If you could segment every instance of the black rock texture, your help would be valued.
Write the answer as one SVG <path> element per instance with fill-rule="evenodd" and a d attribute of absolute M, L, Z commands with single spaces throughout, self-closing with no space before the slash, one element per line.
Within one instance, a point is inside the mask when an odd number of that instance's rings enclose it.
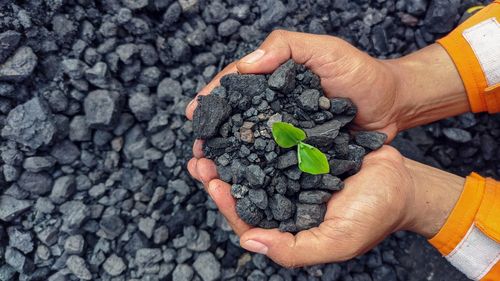
<path fill-rule="evenodd" d="M 467 7 L 490 1 L 420 0 L 349 1 L 261 0 L 256 1 L 214 0 L 51 0 L 19 1 L 0 0 L 0 280 L 55 281 L 86 279 L 95 280 L 268 280 L 273 281 L 308 280 L 461 281 L 467 279 L 447 263 L 424 239 L 405 232 L 398 232 L 361 257 L 346 262 L 293 269 L 280 267 L 262 255 L 250 254 L 239 247 L 239 241 L 200 184 L 192 179 L 185 168 L 192 156 L 193 124 L 184 117 L 186 104 L 227 64 L 256 49 L 271 31 L 278 28 L 296 31 L 338 36 L 373 56 L 383 59 L 399 57 L 424 47 L 450 31 Z M 497 140 L 500 136 L 500 116 L 470 113 L 400 133 L 392 144 L 406 156 L 463 176 L 473 171 L 499 179 L 500 154 Z M 232 97 L 230 105 L 244 111 L 265 101 L 273 108 L 287 105 L 277 102 L 279 92 L 290 93 L 304 83 L 316 90 L 321 82 L 311 75 L 304 75 L 302 81 L 296 81 L 291 62 L 270 80 L 260 75 L 226 77 L 218 91 L 219 97 Z M 287 196 L 307 191 L 342 189 L 342 180 L 336 176 L 311 177 L 300 174 L 293 164 L 277 171 L 283 175 L 271 179 L 267 174 L 261 187 L 255 189 Z M 217 150 L 234 149 L 240 158 L 270 161 L 281 159 L 269 142 L 261 142 L 260 110 L 231 118 L 232 124 L 240 124 L 247 118 L 253 119 L 245 132 L 250 141 L 239 147 L 221 137 L 206 142 Z M 223 153 L 217 160 L 221 174 L 228 181 L 238 180 L 232 189 L 232 195 L 248 198 L 251 187 L 244 183 L 247 163 L 242 161 L 230 163 L 231 158 Z M 332 160 L 339 175 L 358 166 L 356 160 L 349 160 L 351 139 L 341 128 L 332 145 L 335 156 Z M 344 125 L 352 120 L 356 109 L 345 98 L 320 99 L 318 107 L 335 115 Z M 270 213 L 258 208 L 267 227 L 278 227 L 284 231 L 297 231 L 294 216 L 278 224 L 267 218 Z M 120 100 L 106 93 L 106 106 L 91 95 L 92 105 L 87 115 L 85 101 L 93 91 L 117 92 Z M 268 122 L 291 121 L 292 113 L 270 116 Z M 224 123 L 217 129 L 224 137 L 236 135 Z M 295 125 L 312 130 L 314 124 L 301 122 Z M 314 116 L 317 122 L 330 114 Z M 268 196 L 268 209 L 273 203 L 273 196 Z M 40 185 L 33 184 L 33 178 L 40 179 Z M 264 92 L 264 98 L 254 98 Z"/>

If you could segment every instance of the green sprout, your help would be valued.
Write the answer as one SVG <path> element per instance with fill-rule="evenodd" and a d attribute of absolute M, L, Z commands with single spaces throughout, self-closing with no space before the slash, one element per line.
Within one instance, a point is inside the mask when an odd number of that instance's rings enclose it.
<path fill-rule="evenodd" d="M 326 155 L 315 147 L 303 142 L 306 138 L 306 133 L 302 130 L 288 123 L 282 122 L 277 122 L 272 125 L 272 132 L 274 139 L 279 146 L 283 148 L 290 148 L 297 145 L 298 164 L 301 171 L 311 174 L 316 175 L 329 173 L 330 169 Z"/>

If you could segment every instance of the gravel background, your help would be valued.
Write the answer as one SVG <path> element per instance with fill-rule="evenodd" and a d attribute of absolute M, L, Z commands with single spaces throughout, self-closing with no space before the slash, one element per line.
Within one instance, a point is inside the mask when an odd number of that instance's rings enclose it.
<path fill-rule="evenodd" d="M 154 0 L 42 0 L 18 1 L 0 0 L 0 231 L 0 280 L 204 280 L 374 280 L 467 280 L 453 269 L 421 238 L 407 233 L 396 233 L 365 256 L 343 263 L 290 270 L 281 268 L 260 255 L 251 255 L 239 248 L 237 239 L 201 187 L 190 178 L 185 169 L 187 160 L 191 157 L 192 127 L 183 115 L 185 105 L 224 65 L 250 51 L 274 28 L 333 34 L 378 57 L 397 57 L 425 46 L 452 29 L 465 9 L 476 2 L 455 0 L 299 1 L 258 0 L 250 3 L 244 1 Z M 467 114 L 403 133 L 393 142 L 405 155 L 461 175 L 474 171 L 497 178 L 499 152 L 495 138 L 500 137 L 499 116 Z"/>

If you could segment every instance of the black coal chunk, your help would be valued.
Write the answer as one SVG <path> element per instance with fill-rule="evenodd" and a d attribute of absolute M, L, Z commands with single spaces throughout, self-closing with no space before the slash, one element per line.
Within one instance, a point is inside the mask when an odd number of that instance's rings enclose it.
<path fill-rule="evenodd" d="M 9 30 L 2 33 L 0 33 L 0 63 L 2 63 L 10 56 L 17 46 L 21 38 L 21 34 L 18 32 L 11 30 Z"/>
<path fill-rule="evenodd" d="M 354 138 L 357 144 L 361 145 L 362 146 L 371 150 L 375 150 L 380 148 L 384 143 L 387 139 L 387 135 L 383 133 L 377 132 L 372 132 L 365 131 L 361 132 L 355 132 L 354 134 Z"/>
<path fill-rule="evenodd" d="M 344 184 L 342 180 L 341 179 L 330 174 L 325 174 L 327 175 L 323 175 L 319 188 L 322 189 L 333 191 L 337 191 L 341 190 L 344 186 Z"/>
<path fill-rule="evenodd" d="M 248 197 L 245 197 L 236 201 L 236 210 L 240 218 L 247 223 L 251 225 L 258 225 L 260 221 L 264 218 L 264 214 L 263 211 L 258 208 Z"/>
<path fill-rule="evenodd" d="M 342 123 L 334 119 L 322 124 L 309 129 L 304 129 L 305 133 L 306 131 L 307 139 L 304 141 L 314 146 L 320 147 L 324 147 L 329 146 L 334 143 L 335 139 L 339 133 Z"/>
<path fill-rule="evenodd" d="M 326 212 L 326 204 L 297 204 L 297 209 L 295 219 L 295 223 L 298 231 L 303 230 L 318 226 L 323 220 L 324 216 Z"/>
<path fill-rule="evenodd" d="M 230 74 L 221 78 L 220 82 L 222 86 L 226 88 L 226 89 L 230 96 L 234 92 L 238 93 L 242 96 L 246 96 L 251 97 L 261 94 L 265 93 L 267 86 L 267 81 L 264 75 L 246 74 L 241 75 L 237 74 Z"/>
<path fill-rule="evenodd" d="M 330 168 L 330 173 L 335 176 L 338 176 L 355 169 L 357 165 L 356 161 L 352 160 L 335 159 L 331 159 L 329 162 Z"/>
<path fill-rule="evenodd" d="M 0 81 L 6 81 L 19 82 L 24 80 L 30 76 L 34 70 L 37 64 L 38 58 L 30 47 L 23 46 L 25 47 L 20 47 L 17 51 L 0 66 Z"/>
<path fill-rule="evenodd" d="M 280 194 L 274 194 L 272 198 L 270 200 L 269 206 L 273 215 L 274 219 L 278 220 L 279 221 L 284 221 L 292 217 L 293 214 L 295 210 L 295 207 L 291 200 L 284 196 Z"/>
<path fill-rule="evenodd" d="M 259 166 L 255 165 L 251 165 L 246 168 L 246 170 L 245 177 L 251 186 L 255 187 L 259 187 L 263 185 L 265 180 L 265 174 L 264 172 Z"/>
<path fill-rule="evenodd" d="M 467 131 L 459 128 L 444 128 L 443 131 L 444 136 L 449 139 L 456 142 L 461 143 L 465 143 L 470 142 L 472 138 L 471 134 Z"/>
<path fill-rule="evenodd" d="M 268 84 L 271 89 L 282 92 L 282 93 L 287 94 L 294 90 L 295 86 L 295 78 L 297 65 L 294 61 L 290 59 L 275 70 L 269 78 L 268 80 Z"/>
<path fill-rule="evenodd" d="M 57 131 L 55 120 L 46 102 L 41 99 L 36 97 L 18 106 L 9 112 L 7 117 L 5 126 L 1 132 L 2 137 L 12 140 L 35 149 L 51 143 Z"/>
<path fill-rule="evenodd" d="M 265 210 L 267 208 L 268 204 L 268 197 L 266 191 L 263 189 L 250 189 L 248 192 L 248 198 L 259 208 L 263 210 Z"/>
<path fill-rule="evenodd" d="M 118 119 L 121 111 L 122 102 L 123 102 L 119 93 L 114 91 L 102 90 L 96 90 L 89 93 L 86 97 L 84 101 L 84 108 L 86 121 L 89 127 L 91 128 L 107 130 L 107 129 L 111 129 Z"/>
<path fill-rule="evenodd" d="M 303 91 L 301 95 L 299 96 L 298 101 L 299 106 L 308 111 L 314 111 L 318 110 L 319 104 L 319 99 L 321 95 L 321 94 L 318 90 L 314 89 L 308 89 L 304 91 Z"/>
<path fill-rule="evenodd" d="M 338 98 L 332 98 L 330 101 L 330 111 L 334 114 L 339 114 L 337 115 L 343 114 L 351 116 L 356 114 L 357 110 L 356 106 L 353 103 L 350 99 L 346 98 L 342 98 L 336 97 Z"/>
<path fill-rule="evenodd" d="M 231 112 L 231 108 L 227 102 L 222 98 L 218 97 L 214 95 L 209 95 L 205 96 L 200 96 L 198 99 L 198 105 L 194 112 L 193 121 L 193 129 L 195 137 L 199 138 L 204 139 L 212 137 L 216 134 L 219 127 L 229 116 Z"/>

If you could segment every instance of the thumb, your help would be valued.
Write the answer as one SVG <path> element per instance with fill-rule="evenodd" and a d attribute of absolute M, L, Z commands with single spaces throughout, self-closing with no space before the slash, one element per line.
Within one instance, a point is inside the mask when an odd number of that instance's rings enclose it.
<path fill-rule="evenodd" d="M 342 251 L 338 244 L 342 243 L 342 239 L 338 239 L 333 235 L 326 235 L 325 229 L 322 230 L 320 226 L 308 230 L 302 231 L 294 235 L 287 232 L 281 232 L 277 229 L 270 229 L 254 228 L 247 231 L 240 237 L 240 243 L 242 247 L 249 251 L 264 254 L 280 265 L 287 267 L 296 267 L 331 262 L 341 261 L 349 259 L 355 256 L 354 251 L 353 253 Z"/>
<path fill-rule="evenodd" d="M 297 63 L 304 64 L 312 69 L 315 65 L 309 65 L 314 56 L 320 56 L 332 51 L 332 47 L 336 45 L 335 42 L 342 40 L 331 36 L 317 35 L 279 30 L 275 30 L 268 36 L 258 49 L 244 57 L 237 63 L 237 68 L 240 73 L 269 73 L 273 71 L 278 67 L 289 59 L 293 59 Z"/>

